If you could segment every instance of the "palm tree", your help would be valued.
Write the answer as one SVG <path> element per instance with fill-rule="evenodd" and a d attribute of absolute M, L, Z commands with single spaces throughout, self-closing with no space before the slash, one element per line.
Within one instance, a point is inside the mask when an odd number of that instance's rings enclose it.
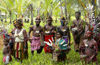
<path fill-rule="evenodd" d="M 4 11 L 8 12 L 10 17 L 10 22 L 11 24 L 12 16 L 12 15 L 16 15 L 15 12 L 17 13 L 17 17 L 20 17 L 21 14 L 22 16 L 27 7 L 30 3 L 30 1 L 24 0 L 1 0 L 0 7 L 1 10 Z"/>

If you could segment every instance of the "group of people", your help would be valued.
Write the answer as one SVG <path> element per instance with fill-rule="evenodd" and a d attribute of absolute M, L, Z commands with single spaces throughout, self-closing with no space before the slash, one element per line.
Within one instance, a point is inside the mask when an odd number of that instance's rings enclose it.
<path fill-rule="evenodd" d="M 44 48 L 44 52 L 47 53 L 51 53 L 53 57 L 52 57 L 54 61 L 65 61 L 66 59 L 66 54 L 71 50 L 70 45 L 71 39 L 70 32 L 72 32 L 74 39 L 74 47 L 76 52 L 79 52 L 81 60 L 85 60 L 85 63 L 88 63 L 92 61 L 96 61 L 97 64 L 97 58 L 96 58 L 98 51 L 99 46 L 100 47 L 100 30 L 100 15 L 98 16 L 97 23 L 96 22 L 95 26 L 90 25 L 86 22 L 81 19 L 81 12 L 77 11 L 79 12 L 75 12 L 75 14 L 76 20 L 74 20 L 72 25 L 69 27 L 66 22 L 66 19 L 62 16 L 60 20 L 61 24 L 62 25 L 57 27 L 52 25 L 52 21 L 53 21 L 52 17 L 50 16 L 47 17 L 47 24 L 43 27 L 40 26 L 41 20 L 40 16 L 37 16 L 35 20 L 36 25 L 33 26 L 29 28 L 29 32 L 27 33 L 25 29 L 23 27 L 23 23 L 22 19 L 18 19 L 13 22 L 15 28 L 11 31 L 11 35 L 4 34 L 4 47 L 3 52 L 4 56 L 3 61 L 7 64 L 10 60 L 11 62 L 11 56 L 14 56 L 14 58 L 21 61 L 21 63 L 23 59 L 27 59 L 28 57 L 28 41 L 30 41 L 31 45 L 31 51 L 32 55 L 34 55 L 34 51 L 37 51 L 38 54 L 40 54 Z"/>

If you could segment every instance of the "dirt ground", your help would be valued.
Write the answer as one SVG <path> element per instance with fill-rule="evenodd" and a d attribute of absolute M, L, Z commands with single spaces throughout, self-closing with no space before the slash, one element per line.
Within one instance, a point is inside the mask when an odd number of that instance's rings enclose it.
<path fill-rule="evenodd" d="M 3 38 L 4 37 L 0 36 L 0 51 L 3 47 Z"/>

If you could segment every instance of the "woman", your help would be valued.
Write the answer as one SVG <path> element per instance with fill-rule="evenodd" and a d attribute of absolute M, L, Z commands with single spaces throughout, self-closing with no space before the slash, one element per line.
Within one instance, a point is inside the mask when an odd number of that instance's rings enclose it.
<path fill-rule="evenodd" d="M 43 31 L 43 30 L 41 26 L 40 27 L 40 23 L 41 21 L 40 16 L 37 16 L 35 21 L 36 25 L 31 27 L 30 28 L 29 32 L 29 36 L 31 44 L 31 52 L 33 55 L 35 50 L 38 52 L 36 53 L 41 53 L 42 52 L 43 46 L 41 46 L 42 40 L 41 40 L 43 36 L 42 37 Z M 31 32 L 33 32 L 32 35 L 32 39 L 30 36 Z"/>
<path fill-rule="evenodd" d="M 27 49 L 27 42 L 28 38 L 27 40 L 27 34 L 26 30 L 22 28 L 23 22 L 22 24 L 22 19 L 18 19 L 16 22 L 16 27 L 14 36 L 15 40 L 14 48 L 15 54 L 15 58 L 19 60 L 21 60 L 21 63 L 24 58 L 24 53 Z"/>
<path fill-rule="evenodd" d="M 97 64 L 97 56 L 96 58 L 98 51 L 98 49 L 96 41 L 93 39 L 93 35 L 92 31 L 87 31 L 85 34 L 85 38 L 87 38 L 83 40 L 83 44 L 81 44 L 80 49 L 80 56 L 82 60 L 83 58 L 86 64 L 90 62 L 96 62 Z"/>
<path fill-rule="evenodd" d="M 44 28 L 44 40 L 45 42 L 49 42 L 49 40 L 53 41 L 52 38 L 54 38 L 55 34 L 55 28 L 52 24 L 52 20 L 53 21 L 51 16 L 48 16 L 47 21 L 47 23 Z M 44 49 L 45 53 L 52 53 L 52 48 L 46 44 L 45 43 Z"/>

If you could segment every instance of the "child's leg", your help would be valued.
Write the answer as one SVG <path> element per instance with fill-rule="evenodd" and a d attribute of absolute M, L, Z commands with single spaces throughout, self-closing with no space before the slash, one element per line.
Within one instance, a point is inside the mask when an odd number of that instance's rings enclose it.
<path fill-rule="evenodd" d="M 24 54 L 25 59 L 28 59 L 28 49 L 24 52 L 25 56 Z"/>

